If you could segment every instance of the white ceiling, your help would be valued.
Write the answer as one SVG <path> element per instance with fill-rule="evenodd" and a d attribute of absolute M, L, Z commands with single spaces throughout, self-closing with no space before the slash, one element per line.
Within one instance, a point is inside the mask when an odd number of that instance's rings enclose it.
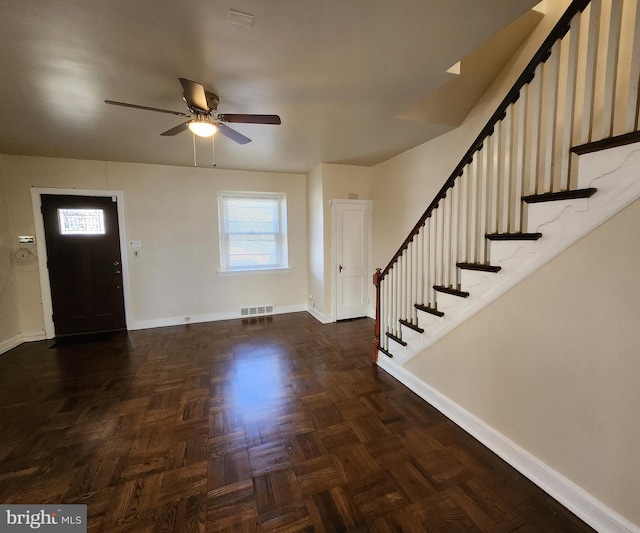
<path fill-rule="evenodd" d="M 370 166 L 448 131 L 452 127 L 399 118 L 452 78 L 446 71 L 536 4 L 536 0 L 29 0 L 0 0 L 0 153 L 193 166 L 193 139 L 188 131 L 174 137 L 160 137 L 160 133 L 186 120 L 182 117 L 105 105 L 107 99 L 186 112 L 178 77 L 196 80 L 220 97 L 219 113 L 278 113 L 283 120 L 280 126 L 237 124 L 233 127 L 254 140 L 242 146 L 224 137 L 216 138 L 216 165 L 221 168 L 291 172 L 306 172 L 323 161 Z M 197 139 L 198 165 L 212 166 L 211 141 Z M 255 16 L 251 29 L 227 21 L 229 9 Z"/>

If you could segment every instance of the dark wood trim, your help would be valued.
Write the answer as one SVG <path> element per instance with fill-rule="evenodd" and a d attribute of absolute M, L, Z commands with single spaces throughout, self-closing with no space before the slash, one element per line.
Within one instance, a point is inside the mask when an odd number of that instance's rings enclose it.
<path fill-rule="evenodd" d="M 581 155 L 615 147 L 622 146 L 635 143 L 640 141 L 640 130 L 632 132 L 580 145 L 571 148 L 571 152 L 576 154 Z"/>
<path fill-rule="evenodd" d="M 466 298 L 471 294 L 469 292 L 458 290 L 460 289 L 455 289 L 451 287 L 441 286 L 434 286 L 433 289 L 439 292 L 459 297 Z"/>
<path fill-rule="evenodd" d="M 440 317 L 444 316 L 444 312 L 442 312 L 434 308 L 420 304 L 414 304 L 414 307 L 419 310 L 433 315 L 439 317 Z"/>
<path fill-rule="evenodd" d="M 521 197 L 523 201 L 528 204 L 563 200 L 588 198 L 597 192 L 597 188 L 587 188 L 585 189 L 581 189 L 546 193 Z"/>
<path fill-rule="evenodd" d="M 392 354 L 388 351 L 383 348 L 382 346 L 378 346 L 377 349 L 378 350 L 387 356 L 387 357 L 392 358 L 393 358 L 393 354 Z"/>
<path fill-rule="evenodd" d="M 506 234 L 486 234 L 485 236 L 488 240 L 495 241 L 508 241 L 515 240 L 524 241 L 537 240 L 542 237 L 542 233 L 508 233 Z"/>
<path fill-rule="evenodd" d="M 591 0 L 573 0 L 555 26 L 500 104 L 496 110 L 444 184 L 433 200 L 382 272 L 381 277 L 384 278 L 430 216 L 432 212 L 446 196 L 447 192 L 454 184 L 457 178 L 462 175 L 464 169 L 473 159 L 474 155 L 482 146 L 486 137 L 494 131 L 495 126 L 505 114 L 508 107 L 518 99 L 521 88 L 531 81 L 535 75 L 535 70 L 539 64 L 544 63 L 549 56 L 553 45 L 557 40 L 562 39 L 569 30 L 571 21 L 576 14 L 583 11 Z"/>
<path fill-rule="evenodd" d="M 492 273 L 496 273 L 501 270 L 501 266 L 488 265 L 479 263 L 470 263 L 460 262 L 455 265 L 461 269 L 468 270 L 488 272 Z"/>
<path fill-rule="evenodd" d="M 412 330 L 417 332 L 421 334 L 424 333 L 424 329 L 419 327 L 419 326 L 412 323 L 404 319 L 399 319 L 399 323 L 407 327 Z"/>
<path fill-rule="evenodd" d="M 389 332 L 386 332 L 386 336 L 399 344 L 406 347 L 407 345 L 407 343 L 400 338 L 396 336 Z"/>
<path fill-rule="evenodd" d="M 380 277 L 381 269 L 377 268 L 373 275 L 373 283 L 375 287 L 375 315 L 374 336 L 372 354 L 372 362 L 377 364 L 378 357 L 378 353 L 380 342 Z"/>

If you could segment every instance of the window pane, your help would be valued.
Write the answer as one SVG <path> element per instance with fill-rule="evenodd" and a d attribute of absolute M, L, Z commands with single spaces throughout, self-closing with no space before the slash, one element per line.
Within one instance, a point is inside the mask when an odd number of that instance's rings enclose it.
<path fill-rule="evenodd" d="M 227 202 L 227 213 L 228 229 L 229 233 L 264 233 L 268 232 L 273 233 L 278 231 L 277 202 L 273 200 L 232 199 Z"/>
<path fill-rule="evenodd" d="M 235 268 L 252 266 L 257 267 L 275 266 L 278 264 L 277 241 L 274 235 L 254 235 L 240 234 L 240 235 L 229 235 L 229 263 L 231 268 Z"/>
<path fill-rule="evenodd" d="M 58 208 L 58 212 L 60 231 L 61 235 L 90 235 L 105 234 L 104 213 L 102 209 L 80 209 Z"/>
<path fill-rule="evenodd" d="M 287 267 L 287 253 L 285 207 L 286 197 L 282 193 L 224 193 L 219 196 L 220 215 L 220 235 L 221 269 L 225 271 L 255 270 Z"/>

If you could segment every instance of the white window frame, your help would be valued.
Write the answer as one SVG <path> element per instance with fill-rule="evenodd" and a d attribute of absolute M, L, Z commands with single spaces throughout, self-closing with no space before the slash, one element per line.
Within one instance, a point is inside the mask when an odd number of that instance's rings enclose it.
<path fill-rule="evenodd" d="M 219 234 L 220 256 L 220 275 L 274 272 L 290 272 L 288 261 L 288 243 L 286 197 L 286 193 L 256 192 L 243 191 L 239 192 L 226 191 L 218 193 Z M 277 264 L 267 265 L 263 267 L 252 265 L 240 267 L 230 267 L 229 233 L 228 228 L 227 210 L 228 200 L 252 200 L 261 199 L 276 200 L 277 204 L 279 230 L 276 234 L 277 254 Z"/>

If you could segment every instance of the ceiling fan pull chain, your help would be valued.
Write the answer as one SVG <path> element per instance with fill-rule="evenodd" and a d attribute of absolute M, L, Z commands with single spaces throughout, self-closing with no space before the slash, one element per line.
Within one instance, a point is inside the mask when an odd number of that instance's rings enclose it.
<path fill-rule="evenodd" d="M 192 134 L 193 144 L 193 149 L 194 163 L 194 167 L 197 167 L 196 148 L 196 143 L 195 134 Z"/>
<path fill-rule="evenodd" d="M 212 157 L 213 167 L 216 167 L 216 161 L 215 142 L 215 135 L 211 137 L 212 143 Z"/>

